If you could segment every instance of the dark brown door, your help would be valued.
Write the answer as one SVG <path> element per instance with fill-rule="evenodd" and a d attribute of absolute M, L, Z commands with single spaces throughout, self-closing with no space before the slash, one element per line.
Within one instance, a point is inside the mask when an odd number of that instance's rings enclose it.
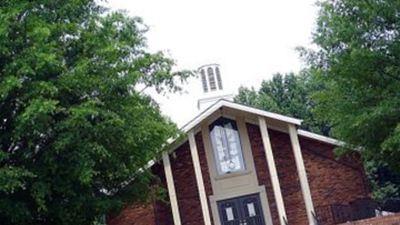
<path fill-rule="evenodd" d="M 220 219 L 222 225 L 265 225 L 264 220 L 262 208 L 260 201 L 259 194 L 255 194 L 251 195 L 248 195 L 230 199 L 219 201 L 217 202 Z"/>

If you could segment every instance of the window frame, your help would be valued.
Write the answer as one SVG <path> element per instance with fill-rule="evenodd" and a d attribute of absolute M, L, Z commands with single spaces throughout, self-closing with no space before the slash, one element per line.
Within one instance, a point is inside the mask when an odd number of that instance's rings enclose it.
<path fill-rule="evenodd" d="M 211 149 L 214 160 L 214 164 L 216 172 L 217 177 L 223 177 L 235 175 L 248 173 L 247 163 L 244 151 L 244 145 L 241 136 L 239 127 L 237 121 L 233 119 L 225 117 L 220 117 L 213 121 L 208 127 L 208 132 L 211 144 Z M 237 148 L 238 152 L 233 156 L 238 157 L 238 161 L 240 165 L 240 169 L 228 171 L 229 172 L 224 172 L 222 164 L 224 161 L 220 160 L 220 155 L 219 150 L 215 147 L 216 145 L 213 130 L 217 125 L 223 128 L 224 134 L 225 139 L 221 141 L 229 150 L 228 146 L 233 144 L 229 142 L 226 131 L 227 130 L 226 125 L 227 123 L 231 123 L 232 127 L 235 132 L 235 144 Z M 230 156 L 233 154 L 229 154 Z"/>

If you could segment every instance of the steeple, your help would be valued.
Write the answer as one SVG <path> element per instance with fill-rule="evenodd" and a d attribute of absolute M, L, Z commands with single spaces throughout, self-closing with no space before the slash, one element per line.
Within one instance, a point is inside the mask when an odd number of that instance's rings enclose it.
<path fill-rule="evenodd" d="M 233 95 L 224 91 L 224 86 L 221 72 L 219 64 L 208 64 L 200 67 L 198 69 L 199 76 L 201 81 L 202 89 L 203 93 L 198 100 L 198 104 L 197 105 L 199 110 L 203 110 L 212 104 L 220 99 L 233 100 Z"/>

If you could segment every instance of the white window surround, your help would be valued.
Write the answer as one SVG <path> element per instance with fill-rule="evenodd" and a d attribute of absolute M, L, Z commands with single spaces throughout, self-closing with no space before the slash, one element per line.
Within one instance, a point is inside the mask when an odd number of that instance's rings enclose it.
<path fill-rule="evenodd" d="M 247 132 L 245 118 L 241 115 L 233 113 L 220 111 L 214 114 L 209 117 L 201 123 L 200 128 L 202 135 L 208 166 L 213 194 L 214 195 L 208 196 L 210 204 L 213 220 L 215 225 L 221 225 L 217 204 L 218 201 L 230 198 L 252 194 L 260 194 L 260 198 L 262 207 L 262 212 L 265 219 L 266 225 L 272 225 L 271 215 L 270 213 L 267 196 L 265 191 L 265 187 L 259 185 L 255 169 L 250 143 L 249 137 Z M 222 175 L 219 176 L 215 165 L 215 158 L 211 144 L 209 133 L 209 126 L 220 117 L 228 118 L 235 121 L 238 129 L 243 152 L 243 156 L 246 167 L 246 170 L 234 173 Z"/>
<path fill-rule="evenodd" d="M 193 132 L 203 131 L 202 134 L 206 150 L 207 148 L 207 139 L 205 136 L 208 131 L 208 126 L 213 115 L 221 113 L 227 109 L 232 109 L 237 111 L 243 118 L 240 119 L 240 129 L 247 133 L 244 129 L 245 123 L 249 123 L 259 125 L 259 121 L 253 121 L 253 118 L 249 119 L 246 115 L 261 116 L 273 120 L 284 122 L 290 129 L 281 130 L 279 127 L 267 126 L 269 128 L 287 133 L 291 136 L 291 142 L 294 152 L 297 152 L 297 164 L 299 174 L 303 182 L 302 192 L 306 199 L 307 215 L 312 225 L 314 221 L 310 217 L 313 211 L 312 200 L 310 195 L 308 195 L 309 189 L 306 175 L 303 169 L 302 160 L 299 156 L 301 152 L 298 139 L 298 136 L 301 136 L 322 142 L 335 145 L 341 145 L 343 142 L 298 129 L 296 126 L 301 124 L 301 120 L 249 107 L 224 100 L 220 100 L 201 113 L 185 126 L 183 127 L 182 131 L 189 134 L 192 138 L 191 142 L 193 147 L 194 137 Z M 252 181 L 251 176 L 256 173 L 253 165 L 245 159 L 247 170 L 242 173 L 238 173 L 228 174 L 224 176 L 218 176 L 209 165 L 210 174 L 215 179 L 211 179 L 213 190 L 219 190 L 212 196 L 208 196 L 214 219 L 218 212 L 215 206 L 217 200 L 240 195 L 259 192 L 264 200 L 267 197 L 263 186 L 259 186 L 256 190 L 247 188 L 232 189 L 225 193 L 221 192 L 222 188 L 233 179 L 242 185 L 248 184 L 244 181 L 254 182 L 253 187 L 259 183 Z M 203 214 L 208 210 L 207 201 L 207 197 L 204 192 L 204 185 L 201 179 L 201 174 L 200 165 L 196 165 L 196 177 L 201 187 L 200 196 L 202 203 Z M 167 142 L 170 144 L 168 152 L 172 152 L 189 139 L 187 137 L 174 140 L 172 139 Z M 198 159 L 196 146 L 192 150 L 194 165 Z M 213 162 L 214 156 L 207 154 L 206 156 L 209 163 Z M 262 206 L 266 210 L 265 214 L 269 213 L 269 207 L 267 203 Z M 252 158 L 249 152 L 245 150 L 244 158 Z M 204 219 L 209 223 L 210 219 L 208 215 L 203 215 Z M 242 144 L 249 146 L 248 140 L 244 141 L 241 137 Z M 268 225 L 272 223 L 266 221 Z M 148 166 L 152 165 L 151 161 Z M 245 180 L 248 176 L 249 180 Z M 266 214 L 266 219 L 269 218 Z M 230 177 L 231 179 L 224 179 Z"/>
<path fill-rule="evenodd" d="M 217 168 L 218 175 L 223 175 L 236 173 L 245 171 L 246 167 L 243 156 L 242 144 L 241 144 L 239 131 L 237 127 L 236 121 L 224 117 L 220 117 L 210 125 L 209 132 L 212 145 L 212 149 L 214 154 L 215 163 Z"/>
<path fill-rule="evenodd" d="M 244 118 L 235 116 L 235 115 L 223 113 L 218 113 L 211 116 L 203 122 L 199 131 L 201 131 L 206 150 L 207 155 L 207 159 L 209 163 L 210 174 L 214 179 L 211 181 L 216 181 L 231 180 L 227 178 L 230 178 L 251 176 L 254 171 L 255 171 L 253 157 L 251 151 L 250 144 Z M 217 120 L 222 117 L 231 120 L 235 121 L 238 129 L 239 137 L 242 149 L 242 155 L 245 167 L 244 170 L 234 172 L 225 174 L 218 174 L 216 166 L 216 160 L 213 148 L 211 141 L 211 137 L 209 127 Z"/>

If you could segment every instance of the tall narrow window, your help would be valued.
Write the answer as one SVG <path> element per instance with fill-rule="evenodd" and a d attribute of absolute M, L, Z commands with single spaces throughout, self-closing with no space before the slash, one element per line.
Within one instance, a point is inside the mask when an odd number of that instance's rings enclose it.
<path fill-rule="evenodd" d="M 203 89 L 204 92 L 208 92 L 208 88 L 207 84 L 206 77 L 204 69 L 201 69 L 200 74 L 201 72 L 201 76 Z"/>
<path fill-rule="evenodd" d="M 220 71 L 218 67 L 215 68 L 215 69 L 217 81 L 218 83 L 218 87 L 221 91 L 222 89 L 222 81 Z"/>
<path fill-rule="evenodd" d="M 218 174 L 221 175 L 245 170 L 245 167 L 238 129 L 235 121 L 225 118 L 221 117 L 209 126 L 210 132 L 211 140 L 215 158 Z"/>
<path fill-rule="evenodd" d="M 208 67 L 207 71 L 208 75 L 209 82 L 210 86 L 210 90 L 216 90 L 216 83 L 214 74 L 213 69 L 212 67 Z"/>

